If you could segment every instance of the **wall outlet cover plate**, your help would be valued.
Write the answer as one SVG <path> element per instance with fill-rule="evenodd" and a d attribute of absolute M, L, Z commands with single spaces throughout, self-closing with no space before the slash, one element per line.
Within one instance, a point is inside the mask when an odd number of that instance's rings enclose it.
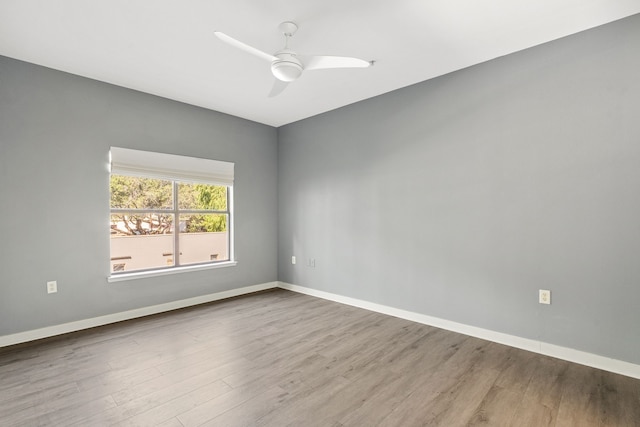
<path fill-rule="evenodd" d="M 539 303 L 542 304 L 551 304 L 551 291 L 549 290 L 539 290 Z"/>

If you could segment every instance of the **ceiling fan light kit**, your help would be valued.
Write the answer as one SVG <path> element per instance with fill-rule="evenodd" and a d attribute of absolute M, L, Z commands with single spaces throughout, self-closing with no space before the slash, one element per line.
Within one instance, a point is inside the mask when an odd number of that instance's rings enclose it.
<path fill-rule="evenodd" d="M 289 49 L 288 44 L 289 38 L 295 34 L 298 28 L 296 23 L 289 21 L 285 21 L 279 25 L 279 29 L 285 37 L 285 45 L 283 49 L 272 55 L 268 54 L 235 39 L 219 31 L 215 31 L 215 35 L 221 40 L 233 46 L 253 55 L 267 60 L 271 62 L 271 71 L 274 77 L 277 79 L 269 95 L 271 97 L 276 95 L 282 92 L 288 83 L 292 82 L 299 78 L 305 70 L 311 70 L 341 68 L 365 68 L 373 65 L 373 61 L 365 61 L 361 59 L 349 57 L 327 56 L 315 56 L 297 55 L 297 53 Z"/>
<path fill-rule="evenodd" d="M 278 79 L 285 82 L 290 82 L 295 80 L 301 76 L 304 69 L 302 64 L 295 56 L 293 52 L 283 50 L 277 53 L 276 54 L 277 59 L 272 62 L 271 67 L 272 74 Z"/>

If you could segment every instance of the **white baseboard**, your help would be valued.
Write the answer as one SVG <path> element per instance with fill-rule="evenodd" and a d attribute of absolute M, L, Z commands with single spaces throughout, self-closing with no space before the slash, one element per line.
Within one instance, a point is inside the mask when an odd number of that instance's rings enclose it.
<path fill-rule="evenodd" d="M 3 336 L 0 336 L 0 347 L 4 347 L 12 345 L 31 341 L 109 324 L 155 314 L 215 301 L 278 287 L 279 282 L 271 282 L 200 296 L 132 310 L 62 324 Z"/>
<path fill-rule="evenodd" d="M 336 302 L 369 310 L 463 334 L 525 350 L 584 365 L 635 378 L 640 379 L 640 365 L 556 345 L 481 328 L 426 315 L 353 298 L 282 282 L 278 282 L 280 288 Z"/>
<path fill-rule="evenodd" d="M 270 282 L 162 304 L 101 316 L 4 336 L 0 336 L 0 347 L 8 346 L 109 324 L 215 301 L 278 287 L 284 289 L 397 317 L 510 346 L 631 377 L 640 379 L 640 365 L 543 342 L 502 333 L 426 315 L 340 295 L 282 282 Z"/>

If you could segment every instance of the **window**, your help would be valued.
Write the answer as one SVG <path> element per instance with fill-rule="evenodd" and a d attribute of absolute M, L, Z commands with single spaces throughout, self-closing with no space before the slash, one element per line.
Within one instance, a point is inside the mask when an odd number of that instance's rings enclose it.
<path fill-rule="evenodd" d="M 223 264 L 233 261 L 232 205 L 233 181 L 233 163 L 111 147 L 110 203 L 110 238 L 111 276 L 124 275 L 133 272 L 152 272 L 174 270 L 178 267 Z"/>

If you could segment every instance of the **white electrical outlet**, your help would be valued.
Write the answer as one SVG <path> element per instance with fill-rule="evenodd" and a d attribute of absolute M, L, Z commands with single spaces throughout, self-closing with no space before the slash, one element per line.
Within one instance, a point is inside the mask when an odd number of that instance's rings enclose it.
<path fill-rule="evenodd" d="M 47 282 L 47 293 L 56 293 L 57 291 L 57 281 L 51 281 Z"/>
<path fill-rule="evenodd" d="M 539 290 L 539 303 L 542 304 L 551 304 L 551 291 L 549 290 Z"/>
<path fill-rule="evenodd" d="M 291 264 L 295 265 L 296 263 L 296 258 L 297 257 L 293 256 L 291 258 Z"/>
<path fill-rule="evenodd" d="M 308 261 L 308 267 L 315 268 L 315 259 L 311 258 L 309 258 Z"/>

